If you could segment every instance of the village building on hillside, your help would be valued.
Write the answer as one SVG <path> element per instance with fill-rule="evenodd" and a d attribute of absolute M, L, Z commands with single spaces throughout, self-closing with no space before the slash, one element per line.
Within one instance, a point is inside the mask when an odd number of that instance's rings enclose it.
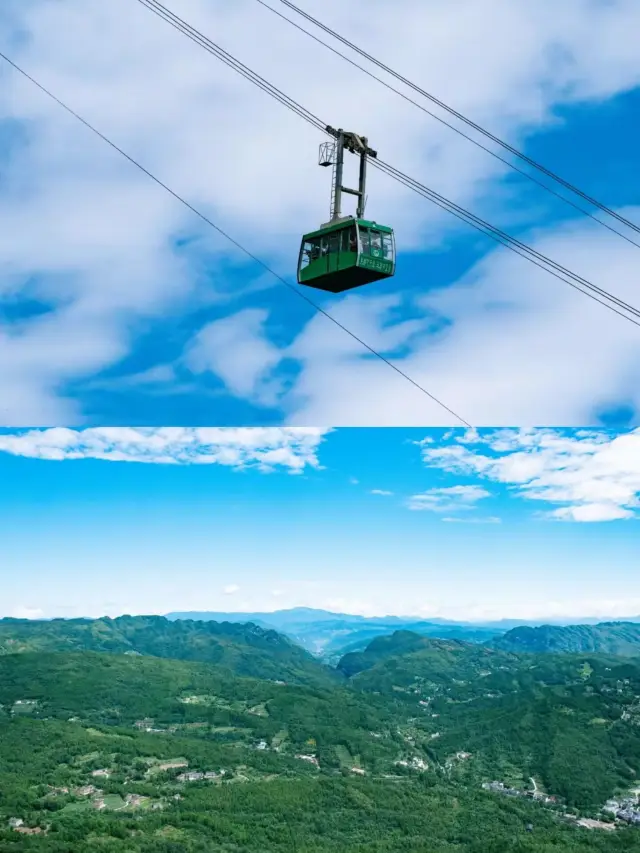
<path fill-rule="evenodd" d="M 213 771 L 199 772 L 201 771 L 191 771 L 179 774 L 176 778 L 178 782 L 189 782 L 207 780 L 214 780 L 220 778 L 226 774 L 226 770 L 222 769 L 217 772 Z"/>
<path fill-rule="evenodd" d="M 95 786 L 91 785 L 86 785 L 75 789 L 73 792 L 76 796 L 80 796 L 82 797 L 100 793 Z"/>
<path fill-rule="evenodd" d="M 177 780 L 181 782 L 192 781 L 201 781 L 204 777 L 204 773 L 196 771 L 189 771 L 191 772 L 182 773 L 177 776 Z"/>
<path fill-rule="evenodd" d="M 48 785 L 49 793 L 49 797 L 56 797 L 60 795 L 68 794 L 70 790 L 66 787 L 59 787 L 59 788 Z"/>
<path fill-rule="evenodd" d="M 417 756 L 411 759 L 411 761 L 405 760 L 399 760 L 395 762 L 395 765 L 414 769 L 423 771 L 428 769 L 428 763 L 421 758 Z"/>
<path fill-rule="evenodd" d="M 503 782 L 495 781 L 490 782 L 486 782 L 482 784 L 483 789 L 496 793 L 498 793 L 510 796 L 518 796 L 520 793 L 517 789 L 505 786 Z"/>
<path fill-rule="evenodd" d="M 619 810 L 616 816 L 619 819 L 631 824 L 640 825 L 640 810 L 628 809 Z"/>
<path fill-rule="evenodd" d="M 553 804 L 557 802 L 556 795 L 549 795 L 540 791 L 524 791 L 507 786 L 503 782 L 495 781 L 482 783 L 482 788 L 489 791 L 509 796 L 527 797 L 535 799 L 546 804 Z"/>

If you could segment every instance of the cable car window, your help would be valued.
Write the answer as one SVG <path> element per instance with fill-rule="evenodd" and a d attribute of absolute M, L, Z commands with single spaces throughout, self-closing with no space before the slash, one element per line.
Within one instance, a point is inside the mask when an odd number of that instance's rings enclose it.
<path fill-rule="evenodd" d="M 382 237 L 382 258 L 393 258 L 393 245 L 392 234 L 385 233 L 381 235 Z"/>
<path fill-rule="evenodd" d="M 317 259 L 320 254 L 320 241 L 316 239 L 317 240 L 308 240 L 304 242 L 301 259 L 301 268 L 303 269 L 307 267 L 310 262 Z"/>
<path fill-rule="evenodd" d="M 371 250 L 371 254 L 376 257 L 380 257 L 382 252 L 382 236 L 380 232 L 376 231 L 371 231 L 370 238 Z"/>
<path fill-rule="evenodd" d="M 359 232 L 360 230 L 360 237 L 361 253 L 369 254 L 370 250 L 369 237 L 369 229 L 360 227 Z"/>

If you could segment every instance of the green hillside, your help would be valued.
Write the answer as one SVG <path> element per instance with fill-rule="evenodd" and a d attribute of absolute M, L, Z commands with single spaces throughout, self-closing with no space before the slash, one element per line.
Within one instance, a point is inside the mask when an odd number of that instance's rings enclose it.
<path fill-rule="evenodd" d="M 363 651 L 346 654 L 338 663 L 338 670 L 348 677 L 352 677 L 375 668 L 374 682 L 384 690 L 381 680 L 386 680 L 386 686 L 390 687 L 396 673 L 402 675 L 405 660 L 409 659 L 428 671 L 432 678 L 437 678 L 439 672 L 444 680 L 450 680 L 453 672 L 459 677 L 474 677 L 491 663 L 499 660 L 502 664 L 517 665 L 517 657 L 488 647 L 456 640 L 428 638 L 409 631 L 397 631 L 392 635 L 376 638 Z M 359 682 L 363 687 L 370 682 L 364 676 Z M 413 678 L 413 671 L 408 679 Z"/>
<path fill-rule="evenodd" d="M 467 644 L 428 639 L 400 631 L 392 637 L 375 640 L 364 653 L 345 656 L 340 665 L 355 688 L 404 702 L 415 717 L 406 734 L 449 774 L 468 779 L 470 785 L 490 775 L 519 788 L 528 788 L 531 775 L 538 778 L 545 789 L 572 805 L 593 806 L 604 801 L 615 788 L 626 789 L 640 780 L 640 662 L 605 656 L 551 655 L 517 655 Z M 472 753 L 472 759 L 455 758 L 458 752 Z"/>
<path fill-rule="evenodd" d="M 235 674 L 321 686 L 329 686 L 336 682 L 336 674 L 290 640 L 274 631 L 250 624 L 185 621 L 174 621 L 158 616 L 124 616 L 114 619 L 105 618 L 94 620 L 83 619 L 40 621 L 0 619 L 0 655 L 21 652 L 44 652 L 81 650 L 120 653 L 126 652 L 211 663 L 224 667 Z"/>
<path fill-rule="evenodd" d="M 509 800 L 472 787 L 423 774 L 419 779 L 372 779 L 331 775 L 304 768 L 301 761 L 277 759 L 277 772 L 269 758 L 250 760 L 204 743 L 181 739 L 180 750 L 148 735 L 95 734 L 65 723 L 22 720 L 1 728 L 3 765 L 0 769 L 1 800 L 0 850 L 4 853 L 35 851 L 46 853 L 220 853 L 406 853 L 590 853 L 639 853 L 640 834 L 632 828 L 621 828 L 612 834 L 581 829 L 555 812 L 524 799 Z M 175 764 L 189 761 L 189 767 L 234 768 L 223 781 L 177 782 L 178 768 L 162 770 L 172 757 Z M 90 802 L 96 795 L 79 794 L 76 787 L 89 781 L 98 786 L 104 807 L 99 810 Z M 8 827 L 6 816 L 18 814 L 24 819 L 23 828 L 44 830 L 38 835 L 20 834 Z M 113 776 L 97 779 L 89 774 L 96 765 L 108 766 Z"/>
<path fill-rule="evenodd" d="M 522 626 L 514 628 L 492 642 L 493 647 L 507 651 L 540 653 L 553 652 L 575 652 L 579 653 L 592 652 L 622 656 L 640 656 L 640 624 L 628 622 L 610 622 L 593 625 L 579 625 L 563 627 L 550 625 L 535 627 Z"/>
<path fill-rule="evenodd" d="M 26 651 L 0 656 L 0 851 L 148 853 L 326 853 L 337 850 L 347 853 L 525 853 L 640 852 L 640 829 L 618 820 L 613 830 L 580 828 L 576 820 L 593 819 L 604 828 L 602 806 L 613 794 L 623 797 L 640 784 L 640 666 L 634 661 L 595 655 L 518 655 L 468 643 L 432 639 L 403 631 L 374 640 L 364 652 L 343 658 L 340 678 L 307 685 L 237 675 L 230 670 L 226 643 L 221 664 L 111 651 Z M 513 794 L 482 789 L 493 780 L 501 781 Z M 255 653 L 259 661 L 268 654 L 258 642 Z M 8 825 L 12 817 L 24 822 L 16 828 Z"/>
<path fill-rule="evenodd" d="M 312 750 L 326 768 L 340 769 L 342 763 L 334 748 L 339 745 L 348 749 L 350 754 L 360 755 L 369 767 L 392 767 L 398 750 L 393 737 L 372 738 L 370 731 L 392 733 L 397 721 L 396 704 L 342 687 L 321 689 L 232 676 L 224 669 L 211 665 L 155 658 L 87 652 L 7 655 L 0 658 L 0 700 L 6 719 L 52 720 L 71 721 L 81 727 L 114 726 L 126 729 L 129 736 L 136 728 L 152 729 L 154 734 L 175 737 L 188 736 L 252 749 L 259 740 L 276 741 L 281 755 L 309 751 L 309 738 L 314 741 Z"/>

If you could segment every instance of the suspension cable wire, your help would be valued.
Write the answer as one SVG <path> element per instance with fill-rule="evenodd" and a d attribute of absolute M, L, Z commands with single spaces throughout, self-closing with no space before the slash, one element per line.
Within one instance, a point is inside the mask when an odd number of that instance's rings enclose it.
<path fill-rule="evenodd" d="M 263 0 L 257 0 L 258 3 L 350 64 L 437 121 L 473 144 L 552 195 L 636 247 L 640 249 L 640 244 L 575 202 L 555 190 L 550 186 L 485 145 L 421 104 L 348 56 L 321 39 L 267 3 Z"/>
<path fill-rule="evenodd" d="M 156 0 L 137 0 L 145 7 L 213 55 L 280 102 L 322 132 L 326 133 L 326 124 L 319 118 L 255 72 L 206 36 Z"/>
<path fill-rule="evenodd" d="M 640 234 L 640 226 L 627 219 L 584 192 L 549 169 L 479 125 L 385 64 L 288 0 L 280 0 L 284 5 L 345 45 L 441 108 L 518 158 L 536 169 L 597 208 L 611 216 L 636 232 Z M 257 1 L 296 27 L 296 24 L 270 7 L 262 0 Z M 485 148 L 471 137 L 465 137 L 480 147 Z M 515 168 L 508 160 L 502 161 Z M 521 172 L 533 180 L 529 173 Z M 302 30 L 314 39 L 313 35 L 304 30 Z M 461 133 L 458 129 L 448 125 L 457 132 Z M 607 227 L 605 223 L 594 217 L 599 222 Z M 489 151 L 492 155 L 497 156 L 495 152 Z M 558 196 L 569 202 L 563 196 Z M 366 69 L 361 69 L 367 73 Z"/>
<path fill-rule="evenodd" d="M 95 127 L 7 56 L 0 51 L 0 58 L 45 94 L 97 136 L 203 221 L 217 232 L 308 304 L 317 312 L 325 317 L 368 351 L 387 365 L 444 410 L 450 414 L 465 427 L 472 428 L 470 423 L 386 357 L 371 346 L 313 300 L 270 267 L 267 263 L 253 253 L 237 240 L 230 235 L 203 213 L 146 168 Z"/>
<path fill-rule="evenodd" d="M 372 164 L 382 171 L 435 203 L 455 216 L 533 263 L 623 317 L 640 326 L 640 323 L 591 294 L 595 292 L 640 320 L 640 310 L 569 270 L 541 253 L 495 227 L 413 179 L 383 161 L 372 159 Z M 583 284 L 588 290 L 582 289 L 578 284 Z"/>
<path fill-rule="evenodd" d="M 386 174 L 478 230 L 555 277 L 622 317 L 639 326 L 639 322 L 632 317 L 640 318 L 640 310 L 561 265 L 506 233 L 498 229 L 388 164 L 378 159 L 371 159 L 371 163 Z M 323 133 L 327 133 L 327 125 L 317 116 L 295 101 L 230 54 L 206 36 L 156 0 L 136 0 L 141 4 L 242 75 Z M 592 294 L 598 294 L 602 300 Z"/>

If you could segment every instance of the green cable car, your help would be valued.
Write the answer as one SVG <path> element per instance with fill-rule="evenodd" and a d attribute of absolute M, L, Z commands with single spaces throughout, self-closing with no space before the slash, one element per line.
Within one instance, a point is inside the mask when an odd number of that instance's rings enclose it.
<path fill-rule="evenodd" d="M 303 284 L 334 293 L 338 293 L 385 278 L 393 277 L 395 270 L 395 247 L 394 234 L 391 228 L 367 220 L 349 217 L 331 223 L 303 236 L 298 265 L 298 283 Z"/>
<path fill-rule="evenodd" d="M 332 217 L 330 222 L 303 236 L 298 261 L 297 283 L 334 293 L 338 293 L 383 279 L 392 277 L 395 273 L 395 240 L 392 228 L 364 219 L 364 212 L 367 157 L 377 157 L 377 153 L 368 146 L 366 138 L 327 126 L 326 131 L 335 138 L 336 142 L 323 143 L 320 147 L 320 166 L 333 166 L 332 195 Z M 360 170 L 359 189 L 355 190 L 342 186 L 343 163 L 345 149 L 360 156 Z M 358 196 L 356 217 L 341 215 L 341 197 L 343 192 Z"/>

